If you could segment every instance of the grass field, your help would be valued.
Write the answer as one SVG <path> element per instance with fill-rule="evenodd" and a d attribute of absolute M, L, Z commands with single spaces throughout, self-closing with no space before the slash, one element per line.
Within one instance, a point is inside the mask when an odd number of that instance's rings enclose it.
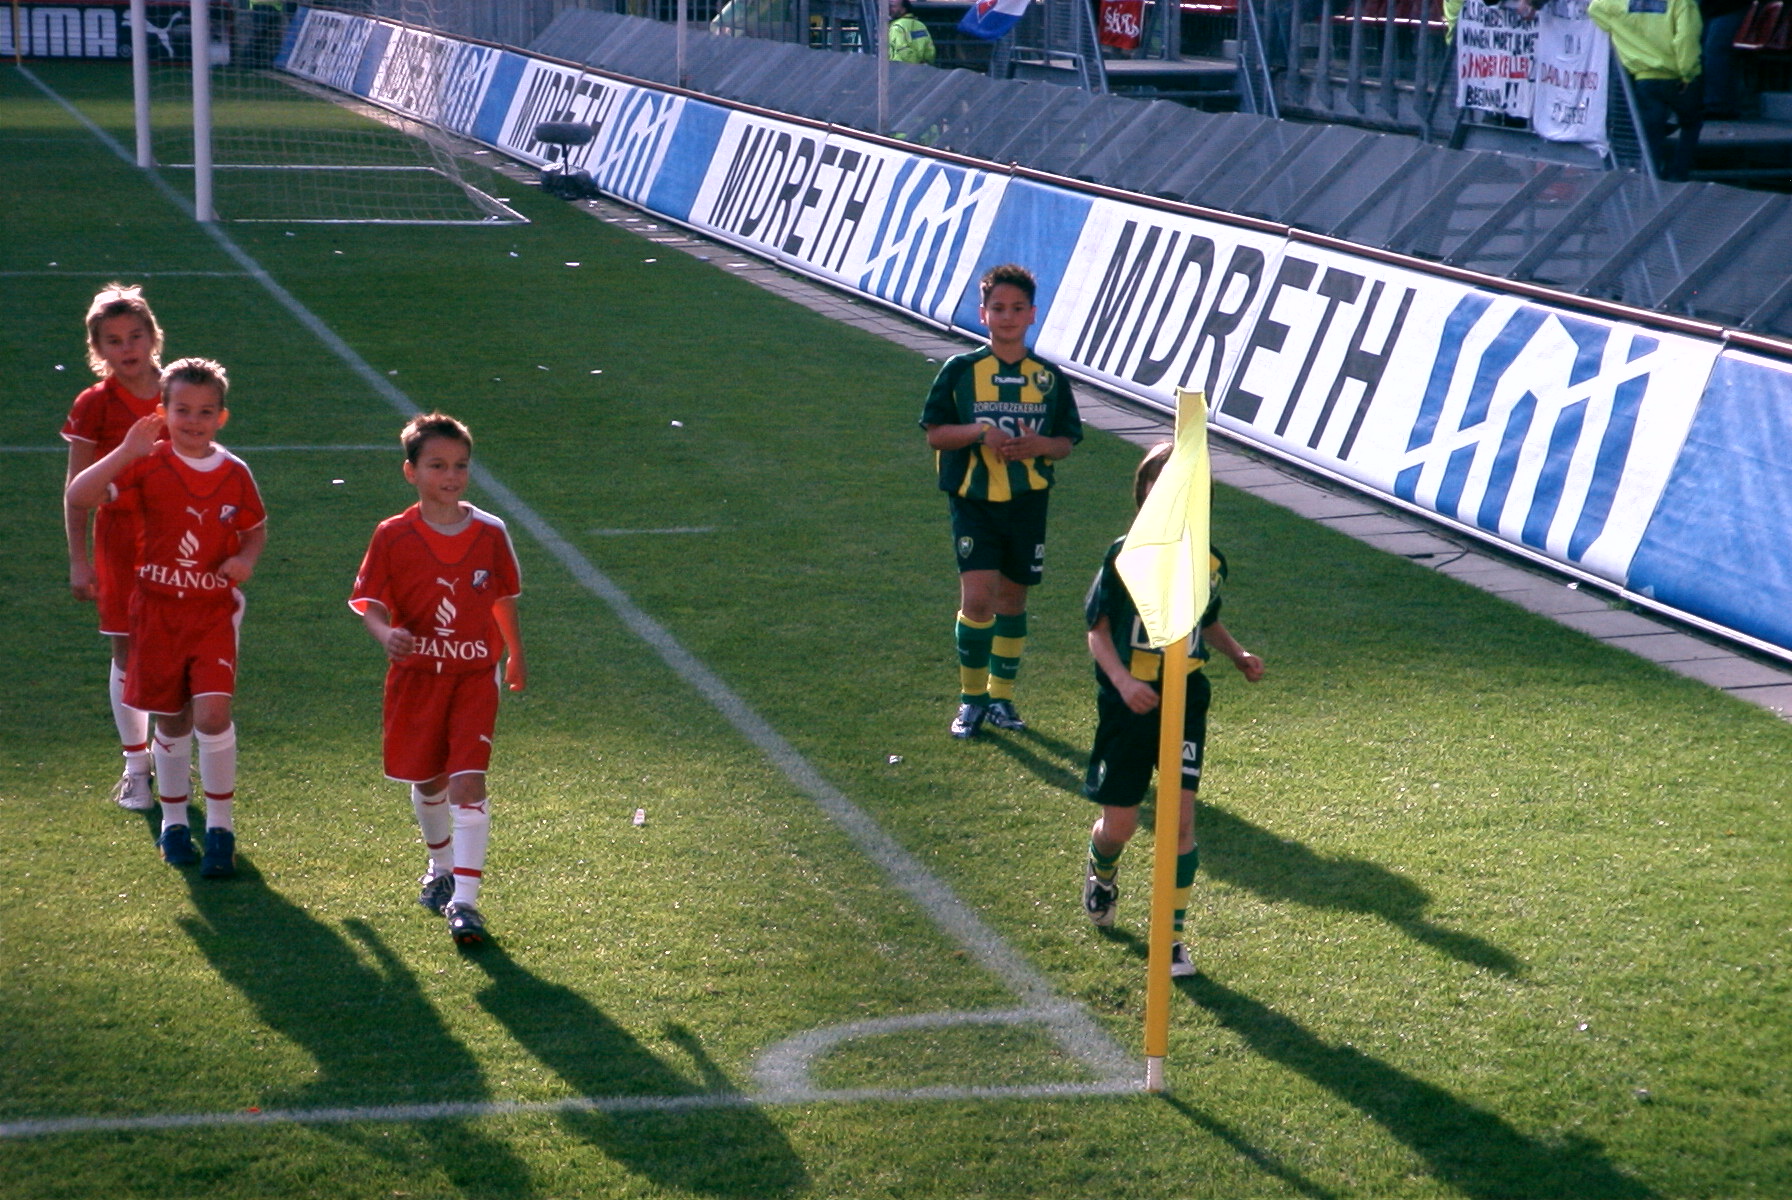
<path fill-rule="evenodd" d="M 236 258 L 20 73 L 0 69 L 1 282 L 0 495 L 11 513 L 0 624 L 17 676 L 0 701 L 0 1064 L 0 1197 L 1712 1197 L 1792 1195 L 1786 799 L 1792 729 L 1767 714 L 1223 487 L 1216 493 L 1215 536 L 1233 561 L 1227 624 L 1271 666 L 1261 686 L 1219 676 L 1193 923 L 1200 974 L 1176 993 L 1167 1098 L 1103 1090 L 1100 1063 L 1044 1024 L 972 1021 L 1056 996 L 1135 1060 L 1140 1049 L 1147 838 L 1129 855 L 1118 932 L 1102 937 L 1080 915 L 1078 887 L 1090 808 L 1076 793 L 1094 709 L 1079 617 L 1082 587 L 1128 516 L 1133 447 L 1094 432 L 1061 470 L 1047 583 L 1036 593 L 1021 697 L 1032 731 L 952 743 L 954 583 L 943 511 L 914 419 L 935 365 L 514 185 L 493 184 L 534 222 L 505 229 L 228 226 Z M 84 379 L 79 315 L 97 285 L 143 280 L 177 355 L 217 356 L 234 375 L 229 443 L 254 466 L 271 514 L 271 544 L 249 591 L 239 703 L 241 877 L 207 884 L 156 859 L 150 824 L 105 802 L 117 766 L 92 615 L 66 595 L 58 424 Z M 498 736 L 486 909 L 497 945 L 463 956 L 413 900 L 422 854 L 403 790 L 378 772 L 379 654 L 343 603 L 372 524 L 409 503 L 394 440 L 403 400 L 468 419 L 523 558 L 531 689 L 506 703 Z M 129 130 L 125 69 L 61 66 L 31 72 L 117 138 Z M 869 1021 L 808 1059 L 808 1094 L 755 1073 L 774 1046 Z M 247 271 L 255 263 L 370 369 L 357 371 Z"/>

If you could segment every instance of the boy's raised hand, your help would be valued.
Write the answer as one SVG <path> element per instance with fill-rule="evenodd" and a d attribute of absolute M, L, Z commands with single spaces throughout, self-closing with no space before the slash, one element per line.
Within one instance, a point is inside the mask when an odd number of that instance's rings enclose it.
<path fill-rule="evenodd" d="M 125 449 L 131 458 L 140 458 L 149 454 L 165 428 L 166 421 L 157 409 L 134 422 L 122 440 L 121 447 Z"/>

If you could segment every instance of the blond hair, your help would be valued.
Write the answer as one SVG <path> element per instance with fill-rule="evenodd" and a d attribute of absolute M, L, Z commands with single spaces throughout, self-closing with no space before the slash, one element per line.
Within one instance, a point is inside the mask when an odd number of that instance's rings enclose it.
<path fill-rule="evenodd" d="M 93 297 L 85 317 L 87 333 L 87 363 L 96 376 L 106 378 L 107 368 L 98 348 L 100 324 L 107 319 L 120 316 L 135 316 L 142 322 L 152 337 L 151 362 L 159 369 L 164 342 L 162 330 L 147 302 L 143 299 L 140 287 L 113 282 L 107 284 Z"/>

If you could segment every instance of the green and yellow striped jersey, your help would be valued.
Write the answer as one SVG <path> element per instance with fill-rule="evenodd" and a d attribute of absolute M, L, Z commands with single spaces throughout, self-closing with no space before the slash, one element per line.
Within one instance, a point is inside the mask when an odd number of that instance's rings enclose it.
<path fill-rule="evenodd" d="M 1080 441 L 1083 431 L 1068 378 L 1056 367 L 1030 353 L 1017 363 L 1002 363 L 987 346 L 949 359 L 942 367 L 931 388 L 919 423 L 924 427 L 979 423 L 998 427 L 1012 435 L 1034 433 Z M 1005 464 L 987 447 L 979 444 L 957 450 L 936 452 L 939 488 L 964 497 L 995 502 L 1009 501 L 1022 492 L 1047 490 L 1053 482 L 1053 463 L 1040 457 Z"/>
<path fill-rule="evenodd" d="M 1109 620 L 1109 635 L 1120 660 L 1134 677 L 1157 687 L 1162 673 L 1163 651 L 1152 648 L 1133 601 L 1115 565 L 1115 561 L 1125 542 L 1124 534 L 1111 545 L 1085 599 L 1085 624 L 1092 629 L 1103 615 Z M 1220 588 L 1228 573 L 1226 558 L 1217 550 L 1210 547 L 1210 599 L 1193 635 L 1188 661 L 1191 674 L 1204 666 L 1210 653 L 1200 631 L 1218 619 L 1221 606 Z M 1095 675 L 1101 688 L 1113 690 L 1112 683 L 1097 664 Z"/>

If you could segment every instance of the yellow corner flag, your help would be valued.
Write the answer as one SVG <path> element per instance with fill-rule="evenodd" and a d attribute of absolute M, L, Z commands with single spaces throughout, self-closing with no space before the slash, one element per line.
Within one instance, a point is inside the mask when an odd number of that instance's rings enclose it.
<path fill-rule="evenodd" d="M 1190 634 L 1208 605 L 1211 566 L 1209 541 L 1210 471 L 1206 431 L 1207 414 L 1204 393 L 1179 390 L 1175 447 L 1131 526 L 1115 564 L 1146 629 L 1150 645 L 1160 650 Z"/>
<path fill-rule="evenodd" d="M 1145 1018 L 1146 1091 L 1165 1091 L 1164 1063 L 1167 1058 L 1176 861 L 1181 835 L 1182 807 L 1181 793 L 1188 668 L 1188 639 L 1208 605 L 1210 592 L 1210 468 L 1207 443 L 1205 396 L 1199 392 L 1179 391 L 1175 447 L 1145 500 L 1116 559 L 1116 567 L 1138 611 L 1151 647 L 1163 650 L 1151 915 L 1148 942 Z"/>

